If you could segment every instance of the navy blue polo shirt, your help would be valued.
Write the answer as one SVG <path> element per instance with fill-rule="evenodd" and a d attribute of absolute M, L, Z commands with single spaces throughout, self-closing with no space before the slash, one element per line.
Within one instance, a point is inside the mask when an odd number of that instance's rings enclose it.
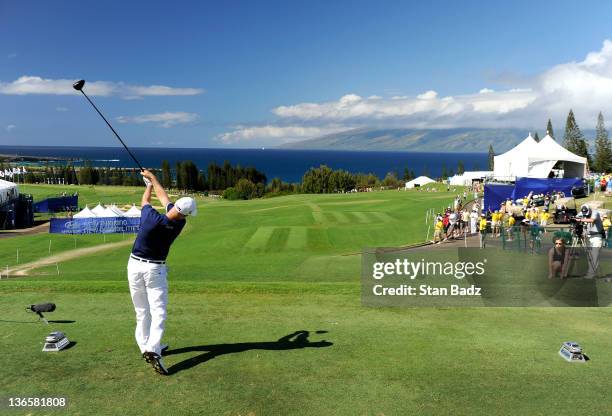
<path fill-rule="evenodd" d="M 141 209 L 140 227 L 132 249 L 132 254 L 139 257 L 150 260 L 166 260 L 170 247 L 173 242 L 182 230 L 186 223 L 185 220 L 172 221 L 165 215 L 158 213 L 149 203 Z M 168 212 L 175 205 L 170 202 L 165 210 Z"/>

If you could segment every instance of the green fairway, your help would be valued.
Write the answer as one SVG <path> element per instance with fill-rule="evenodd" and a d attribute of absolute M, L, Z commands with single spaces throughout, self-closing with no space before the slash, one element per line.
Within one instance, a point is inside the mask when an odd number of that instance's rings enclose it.
<path fill-rule="evenodd" d="M 69 397 L 69 414 L 257 415 L 553 414 L 607 414 L 611 405 L 608 394 L 612 369 L 612 338 L 609 331 L 612 308 L 367 308 L 360 305 L 361 250 L 366 247 L 411 245 L 426 240 L 425 211 L 447 207 L 457 192 L 392 191 L 330 195 L 296 195 L 249 201 L 199 200 L 199 216 L 191 218 L 168 256 L 170 293 L 166 339 L 172 346 L 165 360 L 173 375 L 161 378 L 140 358 L 133 336 L 135 320 L 125 276 L 130 245 L 37 268 L 26 277 L 0 280 L 2 344 L 5 348 L 3 395 Z M 0 267 L 14 266 L 17 247 L 31 261 L 47 256 L 49 238 L 55 251 L 69 253 L 74 247 L 75 237 L 47 234 L 1 239 Z M 136 202 L 142 189 L 97 187 L 94 195 L 84 187 L 73 187 L 87 200 L 108 203 L 130 197 Z M 43 337 L 52 329 L 64 331 L 75 345 L 61 353 L 41 353 Z M 568 364 L 556 354 L 563 341 L 578 340 L 591 360 L 585 364 Z M 23 310 L 27 304 L 54 301 L 58 309 L 47 317 L 52 320 L 74 321 L 45 326 Z M 77 236 L 78 247 L 121 241 L 128 236 Z"/>

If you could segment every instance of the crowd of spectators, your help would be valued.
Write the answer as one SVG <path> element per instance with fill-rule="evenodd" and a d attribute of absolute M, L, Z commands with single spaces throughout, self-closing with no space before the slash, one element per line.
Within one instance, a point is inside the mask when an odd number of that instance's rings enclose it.
<path fill-rule="evenodd" d="M 515 201 L 508 199 L 500 204 L 499 209 L 482 212 L 477 200 L 471 205 L 471 209 L 466 209 L 464 203 L 467 198 L 467 193 L 457 196 L 454 200 L 452 206 L 448 206 L 444 212 L 437 213 L 434 223 L 434 233 L 432 243 L 437 244 L 450 240 L 464 238 L 470 235 L 479 234 L 480 246 L 485 246 L 487 236 L 497 238 L 504 235 L 505 241 L 510 242 L 519 237 L 524 241 L 528 241 L 531 249 L 540 242 L 547 226 L 553 225 L 555 216 L 554 211 L 565 209 L 563 192 L 551 192 L 553 193 L 537 194 L 531 193 Z M 604 228 L 608 233 L 612 232 L 612 223 L 607 215 L 603 215 L 603 222 Z M 521 233 L 520 237 L 516 233 Z"/>
<path fill-rule="evenodd" d="M 599 177 L 595 179 L 596 183 L 600 184 L 599 185 L 599 189 L 600 191 L 612 196 L 612 173 L 607 173 L 609 174 L 603 174 Z"/>

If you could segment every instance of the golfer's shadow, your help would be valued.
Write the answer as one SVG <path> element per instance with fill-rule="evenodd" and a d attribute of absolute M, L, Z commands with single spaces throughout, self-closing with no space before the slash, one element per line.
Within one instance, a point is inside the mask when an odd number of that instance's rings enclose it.
<path fill-rule="evenodd" d="M 334 343 L 323 340 L 316 342 L 310 342 L 308 339 L 310 332 L 304 330 L 300 330 L 280 338 L 276 341 L 264 342 L 251 342 L 228 344 L 219 344 L 195 346 L 175 349 L 166 351 L 163 355 L 166 356 L 195 351 L 204 351 L 204 353 L 180 362 L 168 368 L 169 373 L 172 374 L 191 368 L 222 355 L 242 352 L 250 350 L 286 350 L 308 348 L 319 348 L 332 346 Z M 316 331 L 315 333 L 320 334 L 327 333 L 327 331 Z"/>

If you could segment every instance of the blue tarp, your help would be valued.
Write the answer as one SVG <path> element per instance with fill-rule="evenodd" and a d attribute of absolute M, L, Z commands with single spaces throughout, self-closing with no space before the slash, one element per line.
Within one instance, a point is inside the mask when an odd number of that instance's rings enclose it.
<path fill-rule="evenodd" d="M 51 212 L 74 211 L 78 211 L 78 196 L 68 196 L 64 197 L 48 198 L 38 202 L 33 205 L 34 212 L 43 213 Z"/>
<path fill-rule="evenodd" d="M 485 184 L 484 191 L 484 206 L 481 208 L 485 211 L 489 210 L 494 211 L 500 209 L 500 204 L 505 201 L 512 196 L 515 187 L 514 185 L 500 184 Z"/>
<path fill-rule="evenodd" d="M 112 217 L 106 218 L 52 218 L 50 221 L 50 233 L 73 234 L 85 234 L 128 233 L 137 233 L 140 225 L 140 218 Z"/>
<path fill-rule="evenodd" d="M 552 193 L 553 191 L 562 192 L 568 197 L 572 195 L 571 192 L 573 186 L 583 187 L 583 180 L 580 178 L 555 178 L 547 179 L 525 178 L 517 178 L 512 196 L 511 198 L 514 200 L 525 197 L 531 192 L 535 194 L 541 194 Z"/>

